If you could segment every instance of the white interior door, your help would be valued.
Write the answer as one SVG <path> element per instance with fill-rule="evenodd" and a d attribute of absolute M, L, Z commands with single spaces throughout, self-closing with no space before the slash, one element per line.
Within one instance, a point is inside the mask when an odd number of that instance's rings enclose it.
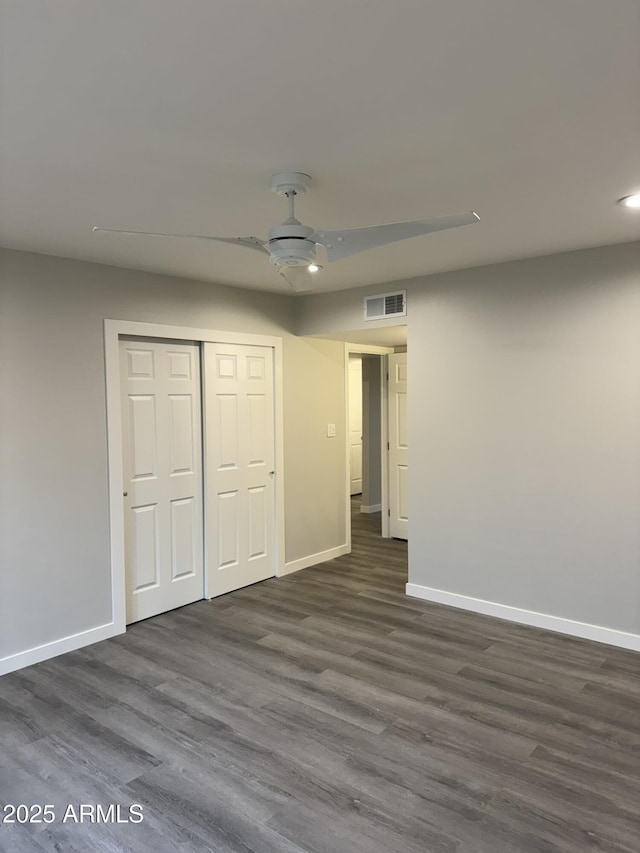
<path fill-rule="evenodd" d="M 363 489 L 362 472 L 362 437 L 363 429 L 362 410 L 363 406 L 362 383 L 362 357 L 350 356 L 349 361 L 348 386 L 349 410 L 350 470 L 350 495 L 361 494 Z"/>
<path fill-rule="evenodd" d="M 389 535 L 396 538 L 408 539 L 408 498 L 407 393 L 407 353 L 395 353 L 388 356 L 389 373 L 388 394 L 388 404 L 389 422 L 388 426 L 389 442 Z"/>
<path fill-rule="evenodd" d="M 207 597 L 214 597 L 265 579 L 275 575 L 275 527 L 273 349 L 268 347 L 206 343 L 204 349 L 205 391 L 205 451 L 207 482 L 206 516 L 207 560 Z"/>
<path fill-rule="evenodd" d="M 120 350 L 123 438 L 126 598 L 127 623 L 138 621 L 203 598 L 202 458 L 199 349 L 197 344 L 121 340 Z"/>

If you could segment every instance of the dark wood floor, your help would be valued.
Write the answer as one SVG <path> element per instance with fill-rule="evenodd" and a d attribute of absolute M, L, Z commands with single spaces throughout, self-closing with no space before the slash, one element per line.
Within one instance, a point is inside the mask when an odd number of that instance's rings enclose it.
<path fill-rule="evenodd" d="M 55 823 L 0 827 L 1 851 L 226 851 L 348 853 L 638 853 L 640 849 L 640 655 L 405 598 L 406 545 L 378 537 L 379 518 L 354 515 L 352 555 L 133 625 L 125 635 L 0 678 L 0 803 L 54 804 Z M 61 823 L 67 804 L 122 805 L 143 804 L 145 820 L 139 824 Z"/>

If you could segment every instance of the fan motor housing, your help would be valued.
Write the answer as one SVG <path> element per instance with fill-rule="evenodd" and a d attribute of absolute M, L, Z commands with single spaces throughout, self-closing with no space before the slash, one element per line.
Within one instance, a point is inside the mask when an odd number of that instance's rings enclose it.
<path fill-rule="evenodd" d="M 277 266 L 288 266 L 292 267 L 303 266 L 307 266 L 315 262 L 316 256 L 315 245 L 312 241 L 296 238 L 291 239 L 283 238 L 278 238 L 269 240 L 270 262 Z"/>
<path fill-rule="evenodd" d="M 287 266 L 291 267 L 306 266 L 316 261 L 316 246 L 314 242 L 308 239 L 314 232 L 312 228 L 303 225 L 296 220 L 285 222 L 270 229 L 269 240 L 270 262 L 277 266 Z"/>

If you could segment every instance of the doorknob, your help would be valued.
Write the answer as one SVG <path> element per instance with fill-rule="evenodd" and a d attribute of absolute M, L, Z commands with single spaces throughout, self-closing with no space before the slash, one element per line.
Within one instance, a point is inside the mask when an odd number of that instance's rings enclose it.
<path fill-rule="evenodd" d="M 128 492 L 126 491 L 123 492 L 123 497 L 127 497 L 128 496 Z"/>
<path fill-rule="evenodd" d="M 274 476 L 275 474 L 275 470 L 273 470 L 269 472 L 269 476 Z"/>

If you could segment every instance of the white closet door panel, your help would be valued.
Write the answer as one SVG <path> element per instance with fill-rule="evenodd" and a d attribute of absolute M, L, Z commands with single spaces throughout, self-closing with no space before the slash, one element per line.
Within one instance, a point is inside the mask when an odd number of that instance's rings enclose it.
<path fill-rule="evenodd" d="M 168 379 L 181 379 L 190 380 L 193 378 L 194 360 L 191 353 L 176 350 L 167 352 L 167 357 Z"/>
<path fill-rule="evenodd" d="M 248 489 L 248 509 L 249 513 L 248 526 L 248 560 L 254 560 L 267 556 L 269 508 L 267 491 L 263 486 Z"/>
<path fill-rule="evenodd" d="M 202 598 L 204 579 L 202 502 L 202 478 L 201 395 L 198 345 L 145 341 L 121 341 L 121 383 L 123 402 L 123 449 L 127 598 L 127 622 L 131 623 Z"/>
<path fill-rule="evenodd" d="M 170 414 L 170 476 L 194 474 L 193 417 L 194 402 L 191 395 L 170 395 L 168 399 Z"/>
<path fill-rule="evenodd" d="M 238 469 L 239 465 L 238 426 L 238 399 L 236 394 L 220 394 L 217 398 L 217 423 L 212 426 L 213 437 L 212 444 L 216 470 L 231 469 Z"/>
<path fill-rule="evenodd" d="M 269 402 L 264 394 L 248 394 L 247 398 L 248 426 L 247 433 L 247 465 L 252 466 L 265 466 L 268 453 L 266 444 L 270 432 L 268 428 L 267 419 L 273 416 L 273 411 L 269 409 Z"/>
<path fill-rule="evenodd" d="M 191 497 L 172 501 L 170 505 L 171 509 L 171 533 L 172 555 L 171 577 L 173 581 L 180 580 L 189 577 L 193 577 L 197 570 L 199 559 L 199 548 L 196 539 L 199 527 L 196 516 L 198 509 L 195 498 Z"/>
<path fill-rule="evenodd" d="M 253 356 L 246 356 L 247 376 L 248 380 L 265 380 L 267 372 L 267 359 L 271 360 L 271 351 L 267 349 L 266 354 L 262 354 Z"/>
<path fill-rule="evenodd" d="M 157 460 L 156 455 L 157 441 L 156 418 L 156 402 L 155 395 L 131 395 L 128 400 L 129 408 L 129 421 L 131 434 L 130 447 L 130 475 L 132 480 L 148 479 L 157 477 Z"/>
<path fill-rule="evenodd" d="M 145 506 L 132 507 L 129 543 L 127 556 L 130 560 L 130 580 L 133 593 L 158 585 L 160 576 L 158 530 L 158 508 L 157 503 Z"/>
<path fill-rule="evenodd" d="M 218 559 L 217 564 L 214 568 L 218 570 L 238 566 L 240 561 L 238 533 L 239 532 L 238 513 L 239 496 L 237 491 L 217 494 L 217 533 L 217 545 Z"/>
<path fill-rule="evenodd" d="M 204 354 L 205 376 L 205 435 L 207 487 L 208 596 L 213 597 L 273 576 L 275 571 L 274 406 L 273 383 L 273 349 L 266 347 L 220 344 L 205 344 Z"/>
<path fill-rule="evenodd" d="M 127 348 L 126 354 L 127 362 L 127 377 L 134 379 L 138 378 L 151 379 L 154 377 L 154 352 L 149 349 L 142 349 L 132 346 Z"/>

